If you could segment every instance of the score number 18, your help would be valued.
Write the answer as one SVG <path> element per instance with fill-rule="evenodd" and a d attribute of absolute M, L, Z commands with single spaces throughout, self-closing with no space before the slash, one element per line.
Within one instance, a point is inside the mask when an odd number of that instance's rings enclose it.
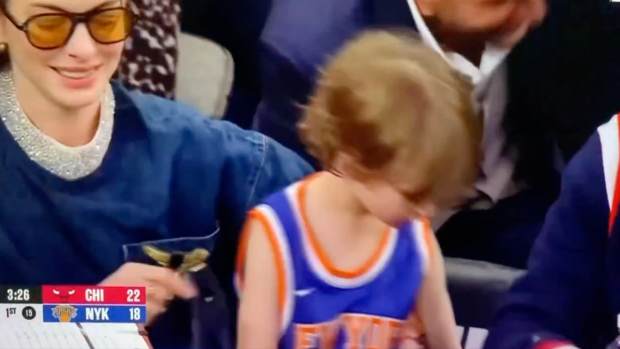
<path fill-rule="evenodd" d="M 144 304 L 141 298 L 141 289 L 127 289 L 127 297 L 126 299 L 127 303 L 140 303 Z M 128 309 L 130 321 L 137 322 L 141 322 L 143 318 L 142 313 L 142 308 L 136 307 L 132 307 Z"/>

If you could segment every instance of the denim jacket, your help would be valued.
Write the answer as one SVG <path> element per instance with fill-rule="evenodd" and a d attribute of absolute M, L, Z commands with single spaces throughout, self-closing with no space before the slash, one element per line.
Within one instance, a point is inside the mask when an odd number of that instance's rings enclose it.
<path fill-rule="evenodd" d="M 81 179 L 70 181 L 55 176 L 32 161 L 15 141 L 4 125 L 0 124 L 0 284 L 96 284 L 127 261 L 144 261 L 143 245 L 148 244 L 169 251 L 188 251 L 200 246 L 211 250 L 209 265 L 228 295 L 232 294 L 231 278 L 238 233 L 244 220 L 246 211 L 267 195 L 302 177 L 310 171 L 310 167 L 292 152 L 260 134 L 243 130 L 229 123 L 205 118 L 189 107 L 152 96 L 127 91 L 119 86 L 114 86 L 116 106 L 112 138 L 102 163 L 95 172 Z"/>

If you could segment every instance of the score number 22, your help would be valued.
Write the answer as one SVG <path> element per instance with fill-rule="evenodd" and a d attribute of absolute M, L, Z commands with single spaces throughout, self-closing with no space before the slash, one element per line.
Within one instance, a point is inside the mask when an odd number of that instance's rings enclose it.
<path fill-rule="evenodd" d="M 127 303 L 142 303 L 141 298 L 141 290 L 139 289 L 128 289 L 127 292 L 127 297 L 126 299 Z"/>

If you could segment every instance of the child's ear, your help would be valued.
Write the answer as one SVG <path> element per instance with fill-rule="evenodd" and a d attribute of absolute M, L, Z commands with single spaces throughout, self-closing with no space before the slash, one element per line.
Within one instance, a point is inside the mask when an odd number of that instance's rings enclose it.
<path fill-rule="evenodd" d="M 350 174 L 351 168 L 355 162 L 354 162 L 353 158 L 350 154 L 340 151 L 335 154 L 334 159 L 331 165 L 331 171 L 341 176 L 345 175 Z"/>
<path fill-rule="evenodd" d="M 359 158 L 347 152 L 339 151 L 335 156 L 331 168 L 333 171 L 341 176 L 345 176 L 351 178 L 359 178 L 369 172 L 360 165 Z"/>

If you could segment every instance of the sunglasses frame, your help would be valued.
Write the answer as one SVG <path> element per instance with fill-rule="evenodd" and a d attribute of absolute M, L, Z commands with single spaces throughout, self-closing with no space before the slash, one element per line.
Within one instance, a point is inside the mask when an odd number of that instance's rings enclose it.
<path fill-rule="evenodd" d="M 84 23 L 92 39 L 98 43 L 104 45 L 109 45 L 124 41 L 131 35 L 132 30 L 139 18 L 127 7 L 119 6 L 118 7 L 94 9 L 83 13 L 62 12 L 50 13 L 44 13 L 32 16 L 28 18 L 21 24 L 19 24 L 13 15 L 8 12 L 5 8 L 1 7 L 0 8 L 10 22 L 19 30 L 25 34 L 30 44 L 34 47 L 41 50 L 52 50 L 60 48 L 66 45 L 73 35 L 78 24 Z M 68 34 L 64 41 L 60 44 L 52 47 L 41 47 L 35 44 L 32 40 L 28 30 L 28 26 L 32 21 L 44 16 L 61 16 L 66 17 L 70 20 L 72 24 Z M 103 12 L 112 11 L 114 10 L 122 10 L 129 16 L 130 26 L 126 36 L 124 38 L 110 42 L 103 42 L 99 40 L 94 36 L 88 23 L 91 18 Z"/>

